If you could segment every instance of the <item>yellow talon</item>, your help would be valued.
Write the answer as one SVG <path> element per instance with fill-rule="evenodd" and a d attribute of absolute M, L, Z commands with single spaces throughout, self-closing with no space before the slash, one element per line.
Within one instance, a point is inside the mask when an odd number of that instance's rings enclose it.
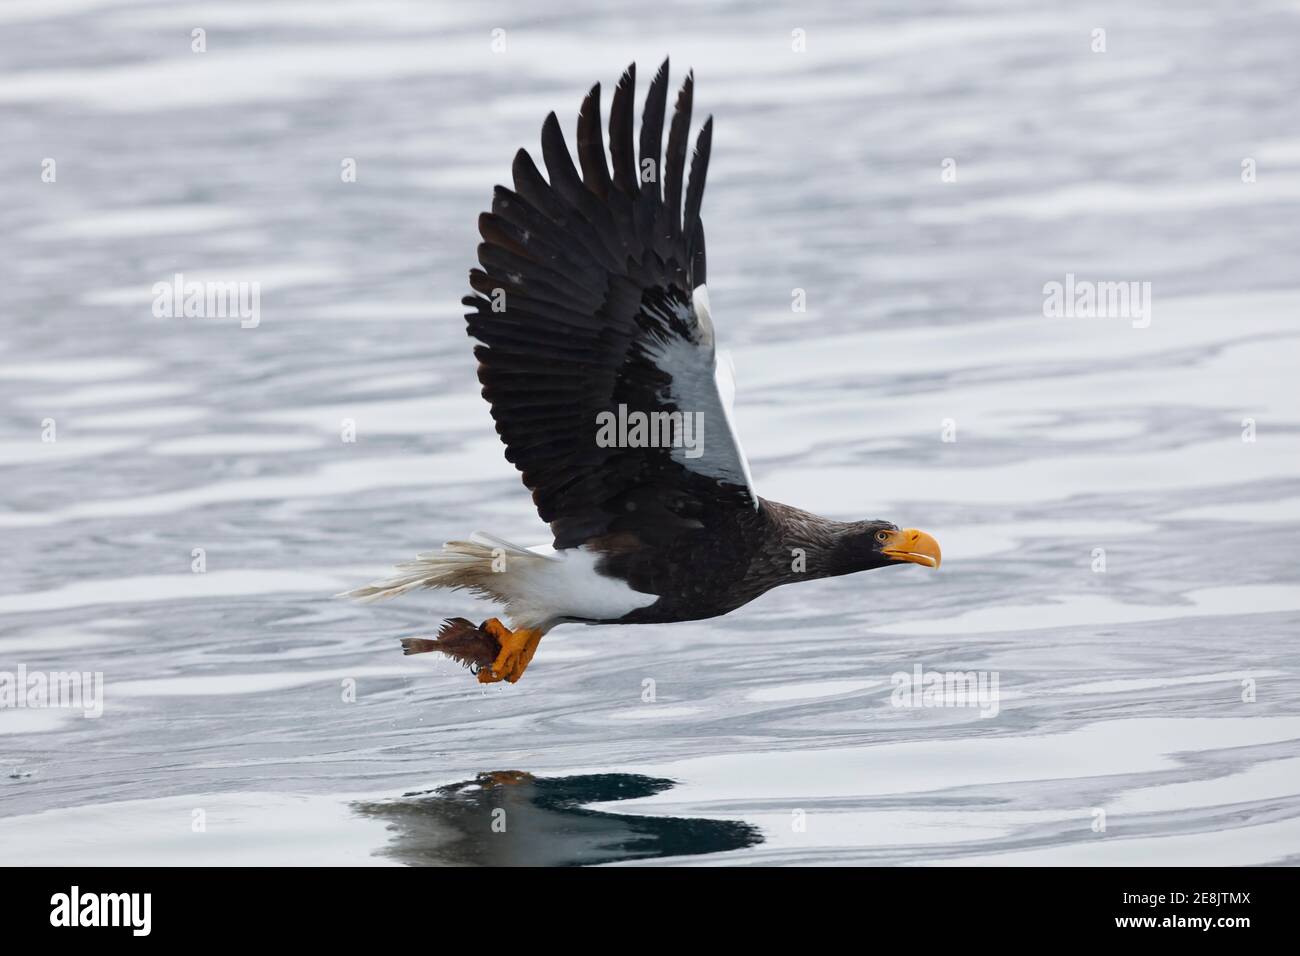
<path fill-rule="evenodd" d="M 525 629 L 510 630 L 495 617 L 483 622 L 480 629 L 497 639 L 502 648 L 490 667 L 480 669 L 477 676 L 480 683 L 491 683 L 505 680 L 511 683 L 517 682 L 533 658 L 542 635 L 541 631 Z"/>

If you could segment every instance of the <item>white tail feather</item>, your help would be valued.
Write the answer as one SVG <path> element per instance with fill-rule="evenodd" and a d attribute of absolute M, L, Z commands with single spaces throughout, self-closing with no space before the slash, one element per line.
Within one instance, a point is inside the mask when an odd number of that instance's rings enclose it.
<path fill-rule="evenodd" d="M 469 541 L 454 541 L 445 543 L 441 551 L 421 553 L 415 559 L 396 566 L 397 575 L 338 595 L 367 603 L 398 596 L 416 589 L 466 589 L 480 596 L 508 603 L 512 595 L 503 592 L 504 578 L 497 573 L 505 568 L 495 563 L 505 555 L 511 562 L 523 558 L 533 561 L 557 560 L 533 552 L 483 532 L 474 532 Z"/>
<path fill-rule="evenodd" d="M 441 551 L 421 553 L 414 560 L 397 564 L 395 576 L 337 595 L 367 602 L 395 597 L 418 588 L 466 588 L 492 596 L 492 592 L 483 586 L 484 576 L 491 574 L 495 553 L 490 546 L 471 541 L 454 541 L 446 543 Z"/>
<path fill-rule="evenodd" d="M 633 590 L 626 581 L 597 571 L 603 554 L 582 547 L 556 552 L 552 549 L 525 549 L 493 536 L 475 532 L 473 540 L 447 542 L 441 551 L 421 554 L 415 560 L 399 565 L 394 576 L 340 595 L 367 602 L 394 597 L 419 588 L 463 589 L 502 605 L 515 626 L 545 631 L 561 620 L 615 621 L 633 610 L 654 603 L 659 595 Z"/>

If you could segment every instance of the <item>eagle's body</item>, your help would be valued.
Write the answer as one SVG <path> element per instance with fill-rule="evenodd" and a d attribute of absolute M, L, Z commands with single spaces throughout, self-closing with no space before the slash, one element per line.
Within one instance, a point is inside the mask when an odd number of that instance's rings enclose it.
<path fill-rule="evenodd" d="M 938 566 L 939 548 L 930 536 L 882 521 L 838 522 L 758 497 L 732 423 L 729 363 L 719 360 L 705 281 L 706 258 L 700 210 L 712 139 L 712 118 L 701 127 L 687 182 L 685 174 L 693 85 L 689 75 L 678 97 L 661 162 L 668 62 L 651 83 L 642 119 L 638 159 L 631 136 L 635 67 L 625 72 L 614 95 L 609 122 L 611 167 L 607 167 L 600 126 L 599 84 L 586 96 L 578 121 L 579 178 L 553 112 L 542 127 L 546 180 L 523 149 L 515 156 L 513 190 L 497 186 L 491 212 L 480 216 L 479 268 L 470 272 L 468 333 L 478 341 L 479 378 L 507 452 L 555 537 L 551 548 L 524 549 L 482 533 L 402 566 L 400 575 L 352 593 L 361 598 L 387 597 L 418 587 L 465 588 L 504 604 L 515 630 L 492 619 L 477 627 L 460 618 L 447 623 L 437 641 L 406 641 L 407 651 L 441 650 L 480 666 L 479 680 L 518 680 L 544 633 L 559 623 L 656 623 L 703 619 L 727 613 L 781 584 L 907 562 Z M 638 417 L 648 428 L 625 427 Z"/>

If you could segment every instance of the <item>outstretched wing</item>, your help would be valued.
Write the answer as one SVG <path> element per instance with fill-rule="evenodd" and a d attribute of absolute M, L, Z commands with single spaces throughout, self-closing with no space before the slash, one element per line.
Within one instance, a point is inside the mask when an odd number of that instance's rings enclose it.
<path fill-rule="evenodd" d="M 642 118 L 639 161 L 633 147 L 634 64 L 624 73 L 614 94 L 609 123 L 611 169 L 607 166 L 601 132 L 599 83 L 588 93 L 579 115 L 577 135 L 578 175 L 553 112 L 542 126 L 542 153 L 549 183 L 522 148 L 513 163 L 514 190 L 497 186 L 491 212 L 480 215 L 479 263 L 469 276 L 476 295 L 466 297 L 468 332 L 481 343 L 475 347 L 480 380 L 508 458 L 520 471 L 542 518 L 551 525 L 557 548 L 573 547 L 602 536 L 630 532 L 649 544 L 701 526 L 699 516 L 707 509 L 757 509 L 759 504 L 718 383 L 719 370 L 706 292 L 704 233 L 699 214 L 711 144 L 711 117 L 699 133 L 685 190 L 685 171 L 694 79 L 689 74 L 678 96 L 662 161 L 661 148 L 668 75 L 666 60 L 650 85 Z M 637 421 L 651 423 L 637 435 Z"/>

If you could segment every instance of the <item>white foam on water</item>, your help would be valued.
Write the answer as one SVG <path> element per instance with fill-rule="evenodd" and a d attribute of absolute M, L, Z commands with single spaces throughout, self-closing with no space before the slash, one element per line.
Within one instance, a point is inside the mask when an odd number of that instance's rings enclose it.
<path fill-rule="evenodd" d="M 37 21 L 65 17 L 75 14 L 108 9 L 115 6 L 123 6 L 123 0 L 7 0 L 0 8 L 0 22 L 17 23 L 27 21 Z"/>
<path fill-rule="evenodd" d="M 39 431 L 34 431 L 31 438 L 21 441 L 0 441 L 0 465 L 17 465 L 59 462 L 108 455 L 138 446 L 142 440 L 135 438 L 71 438 L 65 433 L 58 441 L 42 442 Z"/>
<path fill-rule="evenodd" d="M 421 38 L 383 41 L 360 37 L 347 42 L 264 43 L 224 50 L 221 56 L 189 54 L 117 64 L 0 74 L 0 102 L 29 103 L 72 101 L 91 109 L 125 113 L 299 99 L 317 94 L 322 84 L 374 82 L 416 76 L 460 76 L 489 67 L 489 38 L 480 30 L 467 35 L 456 31 Z M 659 22 L 654 29 L 619 34 L 608 43 L 539 25 L 515 37 L 532 55 L 511 57 L 507 65 L 515 74 L 590 83 L 592 75 L 615 76 L 631 61 L 657 63 L 669 49 L 679 63 L 711 64 L 716 85 L 761 68 L 779 82 L 734 84 L 746 103 L 784 95 L 781 80 L 801 79 L 805 64 L 790 55 L 789 42 L 773 42 L 769 31 L 732 29 L 723 41 L 683 34 Z M 844 24 L 821 33 L 809 56 L 821 67 L 857 67 L 844 78 L 862 84 L 862 57 L 887 58 L 987 41 L 1046 34 L 1068 21 L 1056 16 L 1022 15 L 1017 17 L 933 18 L 923 22 L 891 23 L 887 32 L 875 24 Z M 717 104 L 731 102 L 721 88 Z M 826 83 L 821 90 L 843 90 Z"/>
<path fill-rule="evenodd" d="M 275 293 L 304 286 L 327 285 L 337 281 L 343 274 L 338 266 L 310 263 L 282 263 L 254 261 L 234 264 L 224 268 L 201 268 L 173 270 L 146 277 L 137 284 L 89 289 L 81 299 L 87 304 L 97 306 L 133 306 L 148 307 L 151 311 L 144 313 L 151 321 L 174 323 L 192 322 L 203 323 L 227 322 L 238 326 L 241 317 L 233 314 L 229 318 L 171 316 L 160 318 L 152 318 L 152 306 L 157 296 L 153 288 L 159 283 L 174 286 L 176 273 L 182 275 L 184 287 L 194 283 L 245 283 L 257 285 L 262 319 L 271 303 L 266 298 Z"/>
<path fill-rule="evenodd" d="M 1260 679 L 1266 677 L 1284 676 L 1285 672 L 1274 670 L 1261 670 L 1253 672 L 1236 672 L 1195 675 L 1107 680 L 1056 688 L 1054 692 L 1065 694 L 1111 694 L 1190 685 L 1223 683 L 1238 686 L 1246 679 Z"/>
<path fill-rule="evenodd" d="M 865 798 L 1050 779 L 1073 780 L 1177 769 L 1180 755 L 1291 741 L 1300 738 L 1300 716 L 1233 718 L 1128 718 L 1097 722 L 1063 732 L 1033 736 L 969 737 L 958 739 L 918 739 L 867 746 L 709 755 L 637 767 L 638 772 L 680 780 L 680 786 L 663 794 L 618 805 L 625 812 L 659 812 L 670 803 L 680 812 L 687 807 L 737 807 L 751 800 L 770 801 Z"/>
<path fill-rule="evenodd" d="M 1050 603 L 1031 605 L 1005 605 L 977 608 L 949 618 L 927 620 L 914 618 L 870 629 L 874 632 L 917 635 L 973 634 L 1009 631 L 1027 631 L 1058 627 L 1109 625 L 1220 616 L 1243 616 L 1300 610 L 1300 588 L 1293 585 L 1241 585 L 1193 590 L 1182 595 L 1183 602 L 1157 605 L 1132 604 L 1097 595 L 1065 595 Z"/>
<path fill-rule="evenodd" d="M 487 407 L 480 397 L 472 391 L 444 396 L 394 400 L 366 401 L 281 409 L 253 414 L 252 420 L 262 424 L 289 425 L 311 428 L 334 435 L 339 435 L 341 421 L 348 419 L 355 421 L 358 435 L 414 435 L 427 434 L 434 423 L 440 432 L 472 432 L 480 435 L 491 423 Z"/>
<path fill-rule="evenodd" d="M 1295 796 L 1300 773 L 1300 757 L 1288 757 L 1264 761 L 1237 771 L 1206 779 L 1151 785 L 1141 788 L 1127 789 L 1114 800 L 1104 805 L 1107 813 L 1116 815 L 1175 812 L 1207 807 L 1223 807 L 1258 801 L 1284 800 Z"/>
<path fill-rule="evenodd" d="M 1290 857 L 1289 849 L 1300 843 L 1300 818 L 1275 822 L 1250 824 L 1223 829 L 1211 824 L 1199 832 L 1162 836 L 1128 837 L 1120 835 L 1092 834 L 1081 826 L 1081 833 L 1096 837 L 1035 849 L 983 854 L 973 854 L 944 859 L 937 855 L 924 861 L 927 865 L 968 866 L 1145 866 L 1156 860 L 1169 867 L 1278 865 Z"/>
<path fill-rule="evenodd" d="M 51 628 L 28 631 L 17 636 L 0 636 L 0 659 L 9 660 L 5 655 L 22 653 L 27 654 L 37 653 L 42 655 L 66 650 L 107 645 L 122 642 L 122 638 L 80 630 L 76 628 Z"/>
<path fill-rule="evenodd" d="M 62 729 L 71 719 L 85 719 L 80 712 L 62 708 L 0 708 L 0 736 L 12 736 L 53 732 Z"/>
<path fill-rule="evenodd" d="M 178 204 L 166 206 L 133 206 L 125 209 L 72 217 L 43 225 L 28 232 L 28 238 L 40 240 L 81 240 L 96 241 L 191 233 L 206 233 L 248 223 L 256 218 L 249 210 L 198 204 Z"/>
<path fill-rule="evenodd" d="M 214 598 L 289 593 L 316 593 L 326 596 L 336 592 L 347 583 L 339 578 L 317 572 L 263 569 L 259 570 L 213 570 L 202 573 L 138 575 L 114 578 L 103 577 L 75 582 L 52 589 L 21 594 L 0 595 L 0 614 L 43 612 L 95 605 L 136 604 L 178 600 L 209 600 Z"/>
<path fill-rule="evenodd" d="M 209 410 L 200 407 L 172 406 L 170 407 L 138 409 L 91 415 L 79 415 L 73 420 L 77 429 L 105 430 L 145 429 L 192 423 L 209 416 Z"/>
<path fill-rule="evenodd" d="M 181 697 L 203 697 L 269 693 L 325 683 L 337 685 L 345 679 L 390 678 L 410 676 L 412 668 L 395 666 L 374 666 L 311 671 L 279 671 L 267 673 L 238 673 L 210 674 L 116 682 L 106 686 L 106 707 L 110 707 L 115 698 Z"/>
<path fill-rule="evenodd" d="M 1004 217 L 1043 221 L 1052 221 L 1074 217 L 1168 213 L 1266 203 L 1286 203 L 1300 201 L 1300 180 L 1292 178 L 1262 178 L 1254 184 L 1244 184 L 1232 177 L 1217 180 L 1163 184 L 1141 184 L 1094 182 L 1069 186 L 1033 194 L 969 202 L 947 207 L 932 206 L 914 214 L 918 222 L 931 223 L 966 222 Z"/>
<path fill-rule="evenodd" d="M 755 688 L 745 694 L 746 699 L 761 702 L 790 702 L 819 699 L 856 694 L 868 689 L 881 686 L 882 682 L 845 679 L 797 683 L 784 683 L 768 687 Z"/>
<path fill-rule="evenodd" d="M 907 467 L 873 463 L 868 466 L 829 465 L 755 469 L 758 488 L 765 497 L 805 506 L 816 500 L 819 510 L 834 513 L 860 512 L 865 501 L 880 503 L 929 501 L 978 505 L 1020 505 L 1050 502 L 1097 493 L 1175 492 L 1226 485 L 1287 479 L 1294 475 L 1294 462 L 1300 454 L 1300 436 L 1289 436 L 1270 443 L 1243 445 L 1238 437 L 1232 436 L 1170 449 L 1145 449 L 1122 454 L 1092 452 L 1065 453 L 999 465 L 914 465 Z"/>
<path fill-rule="evenodd" d="M 1156 533 L 1155 525 L 1102 518 L 1094 521 L 1061 519 L 1055 520 L 994 520 L 984 524 L 955 525 L 946 523 L 942 529 L 940 542 L 945 567 L 952 562 L 978 560 L 1015 551 L 1024 545 L 1036 542 L 1060 543 L 1069 540 L 1073 542 L 1080 540 L 1105 544 L 1113 540 Z"/>
<path fill-rule="evenodd" d="M 90 860 L 116 866 L 280 866 L 290 861 L 303 866 L 321 865 L 372 866 L 393 865 L 388 859 L 373 854 L 388 841 L 384 820 L 368 819 L 351 812 L 346 797 L 325 797 L 276 792 L 190 794 L 62 809 L 0 819 L 0 840 L 6 847 L 8 860 L 15 865 L 70 866 L 85 865 Z M 193 832 L 194 810 L 203 811 L 204 831 Z"/>
<path fill-rule="evenodd" d="M 39 409 L 93 408 L 105 406 L 140 403 L 190 395 L 195 391 L 194 386 L 179 382 L 139 382 L 79 387 L 66 392 L 41 394 L 19 398 L 20 403 L 27 407 Z"/>
<path fill-rule="evenodd" d="M 1177 521 L 1205 521 L 1209 522 L 1282 524 L 1300 522 L 1300 497 L 1287 497 L 1275 500 L 1246 501 L 1223 503 L 1175 510 L 1160 516 L 1162 520 Z"/>
<path fill-rule="evenodd" d="M 304 451 L 319 448 L 325 443 L 316 436 L 295 434 L 223 433 L 222 434 L 198 435 L 152 443 L 149 449 L 151 454 L 167 456 L 230 456 L 276 454 Z"/>
<path fill-rule="evenodd" d="M 607 712 L 601 715 L 603 720 L 649 722 L 668 721 L 696 716 L 701 713 L 701 709 L 694 707 L 676 707 L 668 705 L 654 705 L 645 707 L 627 709 Z"/>
<path fill-rule="evenodd" d="M 79 384 L 87 382 L 120 379 L 143 375 L 154 367 L 152 363 L 137 359 L 115 358 L 20 362 L 0 364 L 0 380 L 8 380 Z"/>
<path fill-rule="evenodd" d="M 53 511 L 0 513 L 0 527 L 29 527 L 78 520 L 168 514 L 208 505 L 264 499 L 286 501 L 348 495 L 388 488 L 428 486 L 512 478 L 510 466 L 501 459 L 499 442 L 494 438 L 469 443 L 463 450 L 437 455 L 411 455 L 399 457 L 361 457 L 356 461 L 336 462 L 302 474 L 226 481 L 158 494 L 86 502 Z"/>

